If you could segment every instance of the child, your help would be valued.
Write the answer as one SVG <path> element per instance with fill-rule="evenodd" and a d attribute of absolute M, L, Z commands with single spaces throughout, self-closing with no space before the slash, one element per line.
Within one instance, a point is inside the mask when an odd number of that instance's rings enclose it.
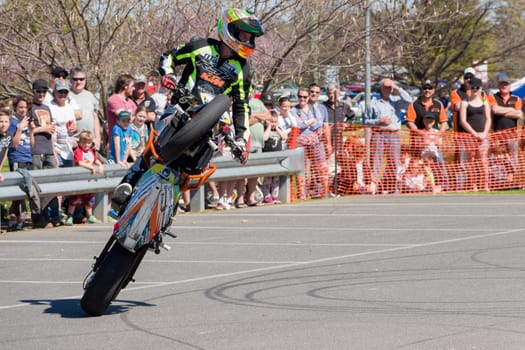
<path fill-rule="evenodd" d="M 8 111 L 4 110 L 0 110 L 0 171 L 3 167 L 4 163 L 7 156 L 8 149 L 12 146 L 13 139 L 12 135 L 8 133 L 8 131 L 10 124 L 10 115 Z M 0 182 L 3 181 L 3 177 L 0 173 Z"/>
<path fill-rule="evenodd" d="M 402 174 L 403 180 L 403 184 L 402 193 L 416 193 L 430 191 L 433 187 L 434 179 L 433 174 L 429 166 L 426 166 L 422 160 L 408 160 L 409 164 L 407 170 Z"/>
<path fill-rule="evenodd" d="M 278 124 L 281 130 L 285 132 L 288 137 L 293 127 L 297 127 L 297 123 L 295 118 L 290 114 L 291 108 L 291 102 L 288 97 L 284 96 L 284 97 L 279 98 L 279 111 L 280 113 L 278 117 Z M 286 148 L 286 144 L 283 144 L 283 149 Z"/>
<path fill-rule="evenodd" d="M 92 132 L 83 130 L 79 135 L 79 146 L 74 153 L 74 159 L 75 165 L 83 167 L 91 171 L 94 175 L 97 171 L 94 166 L 98 166 L 98 173 L 103 174 L 103 167 L 101 163 L 97 158 L 92 148 L 93 140 Z M 73 226 L 73 215 L 76 208 L 83 207 L 85 210 L 88 224 L 101 223 L 93 214 L 93 209 L 95 198 L 93 193 L 74 196 L 70 196 L 67 214 L 66 226 Z"/>
<path fill-rule="evenodd" d="M 501 146 L 497 144 L 492 147 L 488 160 L 489 174 L 489 186 L 491 190 L 517 188 L 516 184 L 514 180 L 515 173 L 510 153 L 506 145 Z"/>
<path fill-rule="evenodd" d="M 148 129 L 145 123 L 147 116 L 147 112 L 146 107 L 142 106 L 137 107 L 136 113 L 131 126 L 132 131 L 131 142 L 131 158 L 135 161 L 142 153 L 145 147 L 148 140 Z"/>
<path fill-rule="evenodd" d="M 437 183 L 435 185 L 434 190 L 435 192 L 446 191 L 448 190 L 448 174 L 441 149 L 443 141 L 441 132 L 434 128 L 435 120 L 434 116 L 429 113 L 423 116 L 424 129 L 420 131 L 423 138 L 423 145 L 424 147 L 421 153 L 421 158 L 425 163 L 427 167 L 431 167 L 436 176 Z"/>
<path fill-rule="evenodd" d="M 434 128 L 435 119 L 432 114 L 425 114 L 423 118 L 423 122 L 425 127 L 421 132 L 423 138 L 424 148 L 421 154 L 422 158 L 432 159 L 436 161 L 442 159 L 442 156 L 439 147 L 442 143 L 442 139 L 439 131 Z"/>
<path fill-rule="evenodd" d="M 278 124 L 278 114 L 274 111 L 270 111 L 271 117 L 266 123 L 263 137 L 264 143 L 263 152 L 281 151 L 283 148 L 283 143 L 285 143 L 287 139 L 287 135 Z M 265 204 L 271 204 L 278 203 L 279 191 L 279 176 L 268 176 L 264 178 L 262 189 Z"/>
<path fill-rule="evenodd" d="M 30 102 L 27 97 L 17 96 L 13 101 L 15 116 L 10 119 L 10 126 L 8 132 L 13 136 L 13 146 L 9 149 L 8 154 L 9 166 L 11 171 L 16 171 L 20 169 L 32 170 L 32 159 L 30 137 L 28 107 Z M 13 200 L 9 212 L 9 216 L 8 231 L 14 231 L 23 230 L 26 219 L 29 217 L 25 198 L 21 200 Z"/>
<path fill-rule="evenodd" d="M 0 171 L 3 167 L 5 160 L 7 157 L 8 148 L 12 146 L 12 136 L 8 132 L 10 124 L 10 116 L 8 112 L 4 110 L 0 110 Z M 4 178 L 0 172 L 0 182 L 4 181 Z"/>
<path fill-rule="evenodd" d="M 131 141 L 132 129 L 130 128 L 131 118 L 131 113 L 126 110 L 120 110 L 117 114 L 117 123 L 112 129 L 110 141 L 110 153 L 108 161 L 109 164 L 118 164 L 127 169 L 129 168 L 129 164 L 127 161 L 131 151 L 131 146 L 130 148 Z"/>

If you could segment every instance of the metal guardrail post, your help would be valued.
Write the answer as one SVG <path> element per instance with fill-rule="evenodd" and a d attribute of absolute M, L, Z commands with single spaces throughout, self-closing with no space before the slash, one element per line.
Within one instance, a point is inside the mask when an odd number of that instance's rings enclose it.
<path fill-rule="evenodd" d="M 99 192 L 95 194 L 95 201 L 93 211 L 94 216 L 96 217 L 103 222 L 108 223 L 109 219 L 107 214 L 109 209 L 109 193 L 107 192 Z"/>

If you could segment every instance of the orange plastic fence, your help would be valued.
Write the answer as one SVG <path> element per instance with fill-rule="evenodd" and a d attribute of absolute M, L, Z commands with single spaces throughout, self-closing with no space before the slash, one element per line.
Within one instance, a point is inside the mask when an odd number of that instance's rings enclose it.
<path fill-rule="evenodd" d="M 293 131 L 288 143 L 288 148 L 305 147 L 305 177 L 296 177 L 291 193 L 292 200 L 333 195 L 439 193 L 443 192 L 484 191 L 521 188 L 525 185 L 524 170 L 524 149 L 523 128 L 491 132 L 486 140 L 480 140 L 467 133 L 428 131 L 409 132 L 408 128 L 393 132 L 359 125 L 337 124 L 325 126 L 325 129 L 307 138 L 301 136 L 297 130 Z"/>

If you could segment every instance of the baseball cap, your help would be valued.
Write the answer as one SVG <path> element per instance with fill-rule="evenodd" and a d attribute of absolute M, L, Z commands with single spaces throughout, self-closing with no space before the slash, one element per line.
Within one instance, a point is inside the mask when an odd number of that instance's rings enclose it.
<path fill-rule="evenodd" d="M 435 120 L 435 116 L 431 113 L 426 113 L 423 115 L 423 119 L 431 119 Z"/>
<path fill-rule="evenodd" d="M 469 67 L 465 69 L 463 73 L 464 76 L 469 74 L 473 76 L 476 76 L 476 72 L 473 67 Z"/>
<path fill-rule="evenodd" d="M 51 72 L 51 74 L 55 77 L 59 77 L 64 76 L 64 78 L 67 78 L 68 74 L 68 73 L 63 67 L 57 66 L 59 67 L 55 67 Z"/>
<path fill-rule="evenodd" d="M 142 74 L 138 74 L 137 76 L 136 74 L 134 78 L 135 82 L 136 83 L 146 83 L 146 77 Z"/>
<path fill-rule="evenodd" d="M 62 79 L 61 79 L 57 81 L 54 87 L 54 91 L 64 91 L 62 90 L 70 91 L 69 85 L 68 82 Z"/>
<path fill-rule="evenodd" d="M 510 79 L 508 75 L 504 73 L 499 73 L 497 76 L 497 82 L 499 83 L 503 82 L 510 83 Z"/>
<path fill-rule="evenodd" d="M 429 87 L 433 89 L 434 89 L 434 85 L 432 81 L 431 80 L 427 80 L 423 83 L 422 88 L 424 88 Z"/>
<path fill-rule="evenodd" d="M 118 114 L 118 118 L 119 120 L 126 119 L 131 119 L 131 113 L 129 111 L 125 110 L 121 110 Z"/>
<path fill-rule="evenodd" d="M 48 88 L 48 84 L 46 80 L 42 79 L 38 79 L 33 82 L 32 87 L 33 90 L 47 90 Z"/>
<path fill-rule="evenodd" d="M 476 87 L 482 87 L 482 82 L 479 78 L 473 77 L 470 81 L 470 86 L 471 88 Z"/>

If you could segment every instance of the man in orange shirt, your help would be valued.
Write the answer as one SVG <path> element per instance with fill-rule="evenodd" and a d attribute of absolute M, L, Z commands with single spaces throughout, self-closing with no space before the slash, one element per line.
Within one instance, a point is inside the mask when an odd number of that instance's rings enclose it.
<path fill-rule="evenodd" d="M 497 133 L 499 137 L 507 140 L 507 150 L 511 153 L 512 164 L 514 171 L 518 171 L 518 151 L 519 145 L 517 131 L 517 122 L 522 116 L 522 102 L 519 97 L 511 94 L 510 79 L 506 74 L 503 73 L 498 75 L 498 92 L 488 97 L 488 100 L 491 107 L 493 127 L 493 130 Z"/>
<path fill-rule="evenodd" d="M 415 131 L 424 129 L 423 116 L 428 113 L 434 114 L 435 120 L 435 128 L 441 131 L 446 131 L 448 127 L 447 122 L 447 118 L 443 104 L 437 99 L 433 97 L 435 93 L 435 89 L 434 85 L 430 80 L 426 80 L 422 86 L 422 93 L 418 98 L 409 105 L 405 119 L 409 129 Z"/>
<path fill-rule="evenodd" d="M 424 146 L 425 125 L 423 120 L 426 115 L 432 115 L 434 118 L 434 128 L 442 132 L 448 130 L 448 121 L 443 104 L 437 99 L 433 97 L 435 90 L 435 86 L 430 80 L 426 80 L 422 86 L 422 93 L 418 98 L 409 105 L 405 119 L 410 132 L 410 146 L 412 157 L 417 158 L 421 156 Z M 440 184 L 444 190 L 448 187 L 448 178 L 445 168 Z M 444 161 L 442 157 L 436 160 L 443 165 Z"/>
<path fill-rule="evenodd" d="M 425 127 L 423 120 L 424 115 L 429 113 L 433 115 L 435 120 L 434 128 L 442 131 L 446 131 L 448 127 L 447 118 L 443 104 L 438 100 L 433 97 L 435 90 L 434 84 L 430 80 L 426 80 L 422 86 L 422 93 L 418 98 L 409 105 L 405 119 L 411 134 L 411 143 L 410 141 L 411 153 L 416 156 L 419 156 L 422 149 L 422 139 L 418 136 Z"/>

